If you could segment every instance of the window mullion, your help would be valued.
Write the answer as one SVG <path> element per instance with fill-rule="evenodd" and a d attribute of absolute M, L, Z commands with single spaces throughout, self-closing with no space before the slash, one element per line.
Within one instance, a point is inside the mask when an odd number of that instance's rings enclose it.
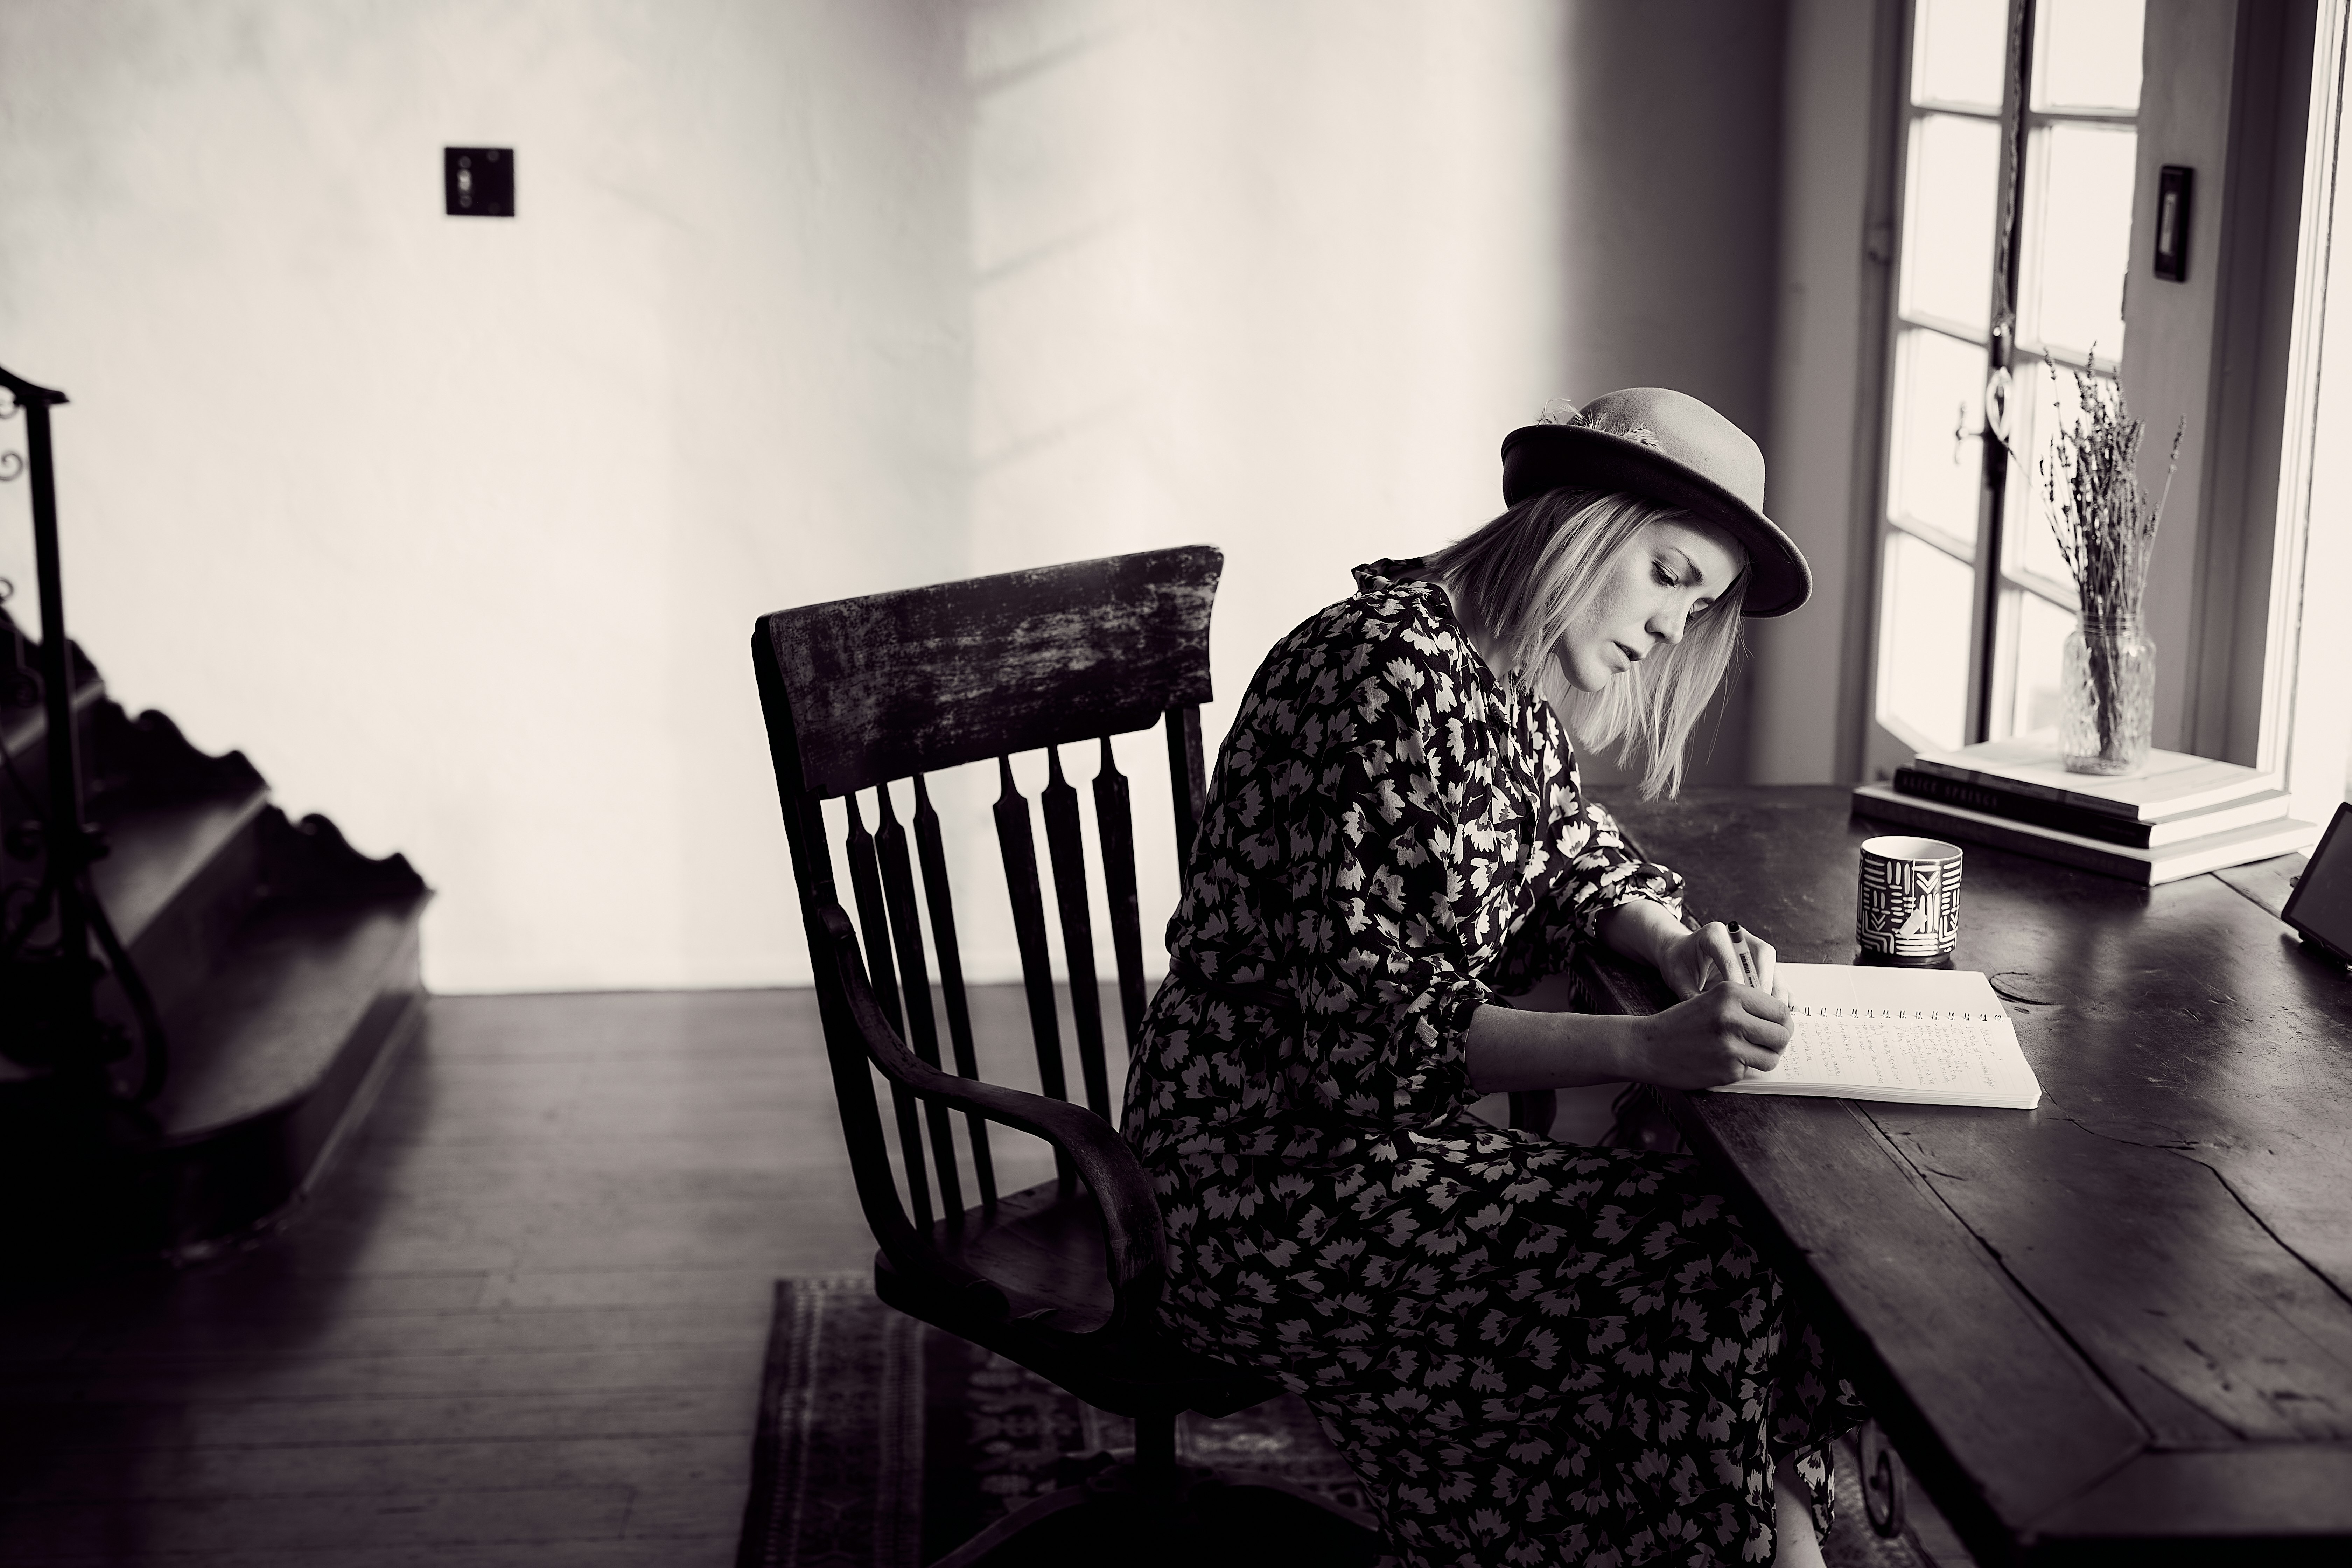
<path fill-rule="evenodd" d="M 1995 244 L 1992 318 L 1987 368 L 1988 382 L 2011 371 L 2015 342 L 2022 222 L 2022 202 L 2035 0 L 2012 0 L 2001 121 L 2001 167 Z M 1976 555 L 1976 592 L 1970 650 L 1971 683 L 1966 736 L 1971 742 L 1986 740 L 1994 723 L 2000 664 L 2008 456 L 2001 440 L 1981 442 L 1984 467 Z"/>

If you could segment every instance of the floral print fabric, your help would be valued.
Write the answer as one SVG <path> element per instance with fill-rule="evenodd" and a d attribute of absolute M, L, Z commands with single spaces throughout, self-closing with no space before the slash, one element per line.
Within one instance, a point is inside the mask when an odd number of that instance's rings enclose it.
<path fill-rule="evenodd" d="M 1172 975 L 1156 994 L 1127 1082 L 1124 1131 L 1156 1181 L 1171 1250 L 1167 1321 L 1192 1348 L 1266 1372 L 1306 1398 L 1368 1485 L 1393 1547 L 1413 1565 L 1716 1563 L 1772 1557 L 1774 1464 L 1794 1455 L 1824 1532 L 1831 1501 L 1825 1444 L 1863 1413 L 1702 1169 L 1686 1156 L 1563 1144 L 1474 1120 L 1463 1037 L 1475 1009 L 1561 969 L 1605 911 L 1636 897 L 1679 908 L 1679 879 L 1628 852 L 1605 809 L 1583 797 L 1569 744 L 1546 702 L 1489 670 L 1465 637 L 1443 589 L 1387 561 L 1358 570 L 1359 593 L 1303 623 L 1266 657 L 1226 737 L 1169 937 Z"/>

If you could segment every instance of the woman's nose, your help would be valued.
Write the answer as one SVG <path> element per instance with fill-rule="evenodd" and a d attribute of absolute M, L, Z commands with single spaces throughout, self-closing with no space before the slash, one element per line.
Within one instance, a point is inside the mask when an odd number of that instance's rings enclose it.
<path fill-rule="evenodd" d="M 1686 622 L 1686 610 L 1678 605 L 1661 609 L 1651 620 L 1648 629 L 1656 637 L 1670 646 L 1677 645 L 1683 638 Z"/>

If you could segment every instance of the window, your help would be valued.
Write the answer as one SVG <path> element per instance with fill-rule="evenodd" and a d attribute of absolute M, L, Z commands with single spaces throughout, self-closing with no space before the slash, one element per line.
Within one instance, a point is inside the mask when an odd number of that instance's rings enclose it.
<path fill-rule="evenodd" d="M 2074 618 L 2074 590 L 2044 519 L 2036 465 L 2080 374 L 2115 377 L 2124 358 L 2137 177 L 2145 0 L 1919 0 L 1913 12 L 1905 106 L 1880 544 L 1873 753 L 1950 747 L 2055 723 L 2060 647 Z"/>

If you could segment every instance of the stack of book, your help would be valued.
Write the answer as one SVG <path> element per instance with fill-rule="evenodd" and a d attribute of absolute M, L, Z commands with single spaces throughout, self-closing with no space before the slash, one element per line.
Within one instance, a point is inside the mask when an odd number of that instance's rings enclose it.
<path fill-rule="evenodd" d="M 2273 773 L 2210 759 L 2153 750 L 2144 769 L 2126 778 L 2068 773 L 2051 731 L 1920 755 L 1888 784 L 1862 784 L 1854 791 L 1854 811 L 1922 833 L 1989 844 L 2150 886 L 2310 847 L 2318 829 L 2287 816 L 2289 797 Z"/>

